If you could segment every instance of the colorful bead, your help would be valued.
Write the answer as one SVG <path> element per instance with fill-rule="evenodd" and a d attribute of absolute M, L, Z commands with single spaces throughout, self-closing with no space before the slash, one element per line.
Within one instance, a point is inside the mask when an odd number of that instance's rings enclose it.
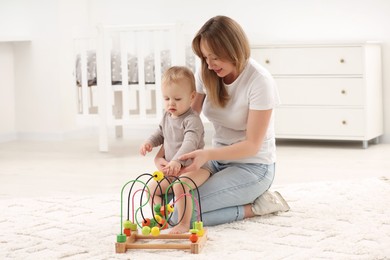
<path fill-rule="evenodd" d="M 193 228 L 195 229 L 202 230 L 203 228 L 203 222 L 199 221 L 195 221 L 194 223 L 193 221 Z"/>
<path fill-rule="evenodd" d="M 195 234 L 191 234 L 189 238 L 189 239 L 192 243 L 196 243 L 198 239 L 198 236 Z"/>
<path fill-rule="evenodd" d="M 142 223 L 143 228 L 145 226 L 150 226 L 151 222 L 152 221 L 148 218 L 145 218 L 143 222 Z"/>
<path fill-rule="evenodd" d="M 168 224 L 165 219 L 162 219 L 159 223 L 161 229 L 167 229 L 169 225 Z"/>
<path fill-rule="evenodd" d="M 160 182 L 164 177 L 164 176 L 163 172 L 159 171 L 155 171 L 153 174 L 153 178 L 156 182 Z"/>
<path fill-rule="evenodd" d="M 151 234 L 154 236 L 158 236 L 160 233 L 160 229 L 157 227 L 153 227 L 151 230 Z"/>
<path fill-rule="evenodd" d="M 131 222 L 130 227 L 131 231 L 137 231 L 138 228 L 136 223 Z"/>
<path fill-rule="evenodd" d="M 125 236 L 131 236 L 131 230 L 129 228 L 125 228 L 123 232 L 125 234 L 127 235 Z"/>
<path fill-rule="evenodd" d="M 145 235 L 149 235 L 151 230 L 149 226 L 144 226 L 142 229 L 142 234 Z"/>
<path fill-rule="evenodd" d="M 132 222 L 128 220 L 124 221 L 123 225 L 125 229 L 130 229 L 131 225 Z"/>
<path fill-rule="evenodd" d="M 160 223 L 162 221 L 162 217 L 159 215 L 155 215 L 154 217 L 157 222 Z"/>
<path fill-rule="evenodd" d="M 156 214 L 160 214 L 161 206 L 161 204 L 156 204 L 154 207 L 154 211 Z"/>
<path fill-rule="evenodd" d="M 117 237 L 117 241 L 118 243 L 122 243 L 126 242 L 126 235 L 124 234 L 118 234 Z"/>
<path fill-rule="evenodd" d="M 198 231 L 197 234 L 200 238 L 201 237 L 204 235 L 205 231 L 206 230 L 202 229 Z"/>
<path fill-rule="evenodd" d="M 174 209 L 173 205 L 169 204 L 165 205 L 167 206 L 167 210 L 170 214 L 171 213 L 175 210 Z"/>

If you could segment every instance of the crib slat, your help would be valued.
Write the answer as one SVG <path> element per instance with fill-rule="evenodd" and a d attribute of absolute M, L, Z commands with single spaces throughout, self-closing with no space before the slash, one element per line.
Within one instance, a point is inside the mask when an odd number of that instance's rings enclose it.
<path fill-rule="evenodd" d="M 108 151 L 108 120 L 111 116 L 108 108 L 111 104 L 110 101 L 113 95 L 110 89 L 111 85 L 111 45 L 108 36 L 103 27 L 99 27 L 99 38 L 97 52 L 97 70 L 98 88 L 99 110 L 100 127 L 99 130 L 99 150 L 103 152 Z"/>
<path fill-rule="evenodd" d="M 104 39 L 104 45 L 105 45 L 103 54 L 104 56 L 104 63 L 103 67 L 104 73 L 104 92 L 106 96 L 106 117 L 107 127 L 115 121 L 113 115 L 112 107 L 113 108 L 115 104 L 115 92 L 113 91 L 112 84 L 112 67 L 111 63 L 112 55 L 112 44 L 113 46 L 112 39 L 113 41 L 112 36 L 110 33 L 106 33 Z"/>
<path fill-rule="evenodd" d="M 81 86 L 82 106 L 82 112 L 83 116 L 88 114 L 88 110 L 91 105 L 91 102 L 88 97 L 88 76 L 87 57 L 87 53 L 86 42 L 83 42 L 80 47 L 80 55 L 81 75 Z"/>
<path fill-rule="evenodd" d="M 129 88 L 128 81 L 129 83 L 128 74 L 129 69 L 128 66 L 128 35 L 124 32 L 120 33 L 120 42 L 121 64 L 121 77 L 123 90 L 122 93 L 122 117 L 125 121 L 129 119 Z"/>
<path fill-rule="evenodd" d="M 144 43 L 146 39 L 145 34 L 145 32 L 141 31 L 142 32 L 137 32 L 137 48 L 138 72 L 139 94 L 139 114 L 141 119 L 145 119 L 146 117 L 146 100 L 145 77 L 144 54 L 145 52 L 144 47 Z"/>
<path fill-rule="evenodd" d="M 74 71 L 74 81 L 76 85 L 76 90 L 77 90 L 76 94 L 77 104 L 77 111 L 78 115 L 83 113 L 83 108 L 82 89 L 82 85 L 78 84 L 82 84 L 79 80 L 82 74 L 81 69 L 81 47 L 82 42 L 80 39 L 76 39 L 74 42 L 75 57 L 74 62 L 75 66 Z M 79 67 L 80 65 L 80 69 L 79 71 Z"/>
<path fill-rule="evenodd" d="M 183 37 L 179 37 L 179 35 L 182 35 L 183 26 L 179 23 L 169 29 L 171 42 L 170 46 L 171 50 L 171 53 L 172 65 L 179 65 L 184 66 L 185 64 L 185 52 L 184 41 Z"/>
<path fill-rule="evenodd" d="M 162 118 L 163 106 L 162 100 L 161 85 L 161 76 L 162 78 L 161 71 L 161 49 L 162 43 L 163 33 L 160 29 L 159 31 L 154 31 L 154 55 L 155 77 L 155 98 L 154 96 L 156 107 L 156 117 L 158 118 Z"/>

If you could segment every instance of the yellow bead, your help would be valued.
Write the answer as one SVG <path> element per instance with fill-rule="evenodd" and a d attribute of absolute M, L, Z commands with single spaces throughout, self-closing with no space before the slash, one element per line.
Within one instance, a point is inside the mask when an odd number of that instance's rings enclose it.
<path fill-rule="evenodd" d="M 151 230 L 151 234 L 154 236 L 158 236 L 160 233 L 160 229 L 157 227 L 153 227 Z"/>
<path fill-rule="evenodd" d="M 160 223 L 162 219 L 162 217 L 158 215 L 155 215 L 154 217 L 158 224 L 159 223 Z"/>
<path fill-rule="evenodd" d="M 163 172 L 159 171 L 155 171 L 153 174 L 153 179 L 158 182 L 162 180 L 164 177 L 164 176 Z"/>
<path fill-rule="evenodd" d="M 170 204 L 165 205 L 167 206 L 167 210 L 170 214 L 171 213 L 174 211 L 174 207 Z"/>
<path fill-rule="evenodd" d="M 205 231 L 204 229 L 200 229 L 202 230 L 198 230 L 197 234 L 200 238 L 201 237 L 204 235 Z"/>

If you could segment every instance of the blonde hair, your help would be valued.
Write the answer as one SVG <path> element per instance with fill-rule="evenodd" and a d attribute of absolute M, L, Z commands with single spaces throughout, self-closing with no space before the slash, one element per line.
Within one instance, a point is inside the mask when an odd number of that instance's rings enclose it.
<path fill-rule="evenodd" d="M 233 63 L 239 74 L 242 72 L 250 56 L 250 49 L 249 42 L 245 33 L 239 24 L 231 18 L 224 16 L 215 16 L 207 21 L 196 34 L 192 42 L 192 47 L 194 52 L 201 60 L 201 73 L 202 79 L 207 91 L 208 96 L 212 103 L 213 104 L 219 107 L 225 107 L 230 98 L 224 86 L 223 79 L 217 76 L 215 72 L 209 70 L 206 61 L 201 51 L 200 46 L 201 40 L 205 41 L 211 50 L 219 59 Z"/>
<path fill-rule="evenodd" d="M 167 86 L 173 83 L 178 83 L 181 81 L 187 81 L 188 84 L 184 84 L 190 87 L 191 92 L 196 91 L 195 84 L 195 80 L 193 72 L 188 68 L 183 66 L 173 66 L 166 70 L 163 75 L 162 80 L 162 86 Z"/>

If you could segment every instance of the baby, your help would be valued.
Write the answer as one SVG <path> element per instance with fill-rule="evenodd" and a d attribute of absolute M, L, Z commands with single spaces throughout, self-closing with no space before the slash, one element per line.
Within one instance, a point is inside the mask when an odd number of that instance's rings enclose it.
<path fill-rule="evenodd" d="M 197 171 L 180 174 L 181 168 L 191 163 L 177 159 L 182 155 L 195 150 L 203 149 L 204 145 L 204 129 L 203 124 L 198 114 L 192 110 L 191 105 L 194 99 L 196 93 L 194 76 L 191 70 L 185 67 L 179 66 L 175 66 L 168 69 L 163 75 L 161 88 L 164 101 L 164 106 L 165 112 L 158 129 L 141 145 L 140 150 L 141 155 L 151 152 L 154 147 L 163 146 L 160 151 L 163 153 L 163 162 L 157 163 L 160 170 L 173 181 L 180 176 L 186 176 L 192 179 L 198 187 L 209 178 L 210 174 L 206 165 Z M 182 220 L 177 225 L 173 227 L 170 233 L 183 233 L 188 232 L 191 225 L 192 209 L 191 203 L 192 199 L 185 194 L 189 194 L 190 188 L 185 185 L 174 184 L 173 189 L 176 201 L 174 206 L 177 211 L 179 220 L 183 216 Z M 148 186 L 152 194 L 156 191 L 157 199 L 151 202 L 154 204 L 162 203 L 162 197 L 170 183 L 164 179 L 160 184 L 163 192 L 162 195 L 160 188 L 156 189 L 158 184 L 154 181 Z M 182 181 L 194 188 L 192 183 L 183 178 Z"/>

